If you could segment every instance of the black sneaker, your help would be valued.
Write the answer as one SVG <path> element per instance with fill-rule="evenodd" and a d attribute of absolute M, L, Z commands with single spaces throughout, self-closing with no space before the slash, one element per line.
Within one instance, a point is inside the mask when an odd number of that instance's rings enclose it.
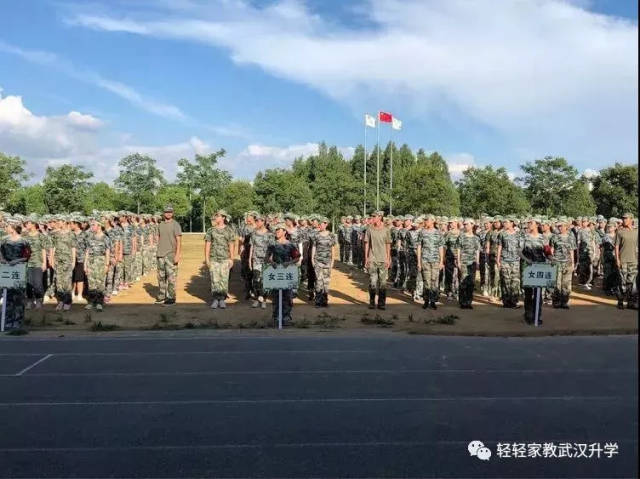
<path fill-rule="evenodd" d="M 166 305 L 171 305 L 175 304 L 175 299 L 166 299 L 163 304 Z"/>
<path fill-rule="evenodd" d="M 436 310 L 437 310 L 437 306 L 435 302 L 431 302 L 429 306 L 430 306 L 431 309 Z"/>

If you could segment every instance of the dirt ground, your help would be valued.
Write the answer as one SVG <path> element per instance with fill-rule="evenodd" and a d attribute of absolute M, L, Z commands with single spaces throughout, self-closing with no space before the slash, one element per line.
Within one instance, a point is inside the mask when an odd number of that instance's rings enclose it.
<path fill-rule="evenodd" d="M 336 267 L 332 273 L 329 308 L 315 308 L 313 304 L 299 298 L 294 301 L 292 327 L 331 331 L 339 329 L 362 330 L 381 328 L 412 334 L 478 335 L 518 336 L 560 334 L 638 334 L 638 317 L 635 311 L 617 309 L 615 298 L 603 296 L 597 287 L 591 292 L 576 288 L 570 303 L 571 310 L 557 310 L 545 305 L 542 316 L 545 324 L 537 328 L 526 325 L 523 320 L 523 309 L 505 309 L 480 295 L 474 296 L 474 310 L 461 310 L 455 302 L 446 302 L 435 311 L 421 309 L 421 305 L 400 291 L 389 289 L 386 311 L 368 310 L 367 278 L 364 273 L 336 262 Z M 251 308 L 249 300 L 245 302 L 237 260 L 231 274 L 230 294 L 227 310 L 210 310 L 209 279 L 203 264 L 203 234 L 186 234 L 183 238 L 183 251 L 178 276 L 176 306 L 153 305 L 157 289 L 156 277 L 151 274 L 144 277 L 130 289 L 115 296 L 103 312 L 85 311 L 83 305 L 74 305 L 72 311 L 65 313 L 56 312 L 52 303 L 47 304 L 41 311 L 27 311 L 27 328 L 31 330 L 80 331 L 104 331 L 116 329 L 139 329 L 159 330 L 207 328 L 216 329 L 272 328 L 271 305 L 265 310 Z M 306 298 L 306 290 L 301 290 L 298 296 Z"/>

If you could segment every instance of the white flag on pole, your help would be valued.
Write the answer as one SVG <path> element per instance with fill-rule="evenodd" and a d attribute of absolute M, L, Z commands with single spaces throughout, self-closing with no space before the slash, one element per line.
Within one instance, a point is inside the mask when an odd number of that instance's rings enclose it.
<path fill-rule="evenodd" d="M 402 121 L 394 117 L 392 119 L 392 128 L 396 130 L 401 130 L 402 125 Z"/>
<path fill-rule="evenodd" d="M 368 127 L 375 128 L 376 126 L 376 121 L 375 117 L 371 116 L 372 115 L 365 114 L 365 125 Z"/>

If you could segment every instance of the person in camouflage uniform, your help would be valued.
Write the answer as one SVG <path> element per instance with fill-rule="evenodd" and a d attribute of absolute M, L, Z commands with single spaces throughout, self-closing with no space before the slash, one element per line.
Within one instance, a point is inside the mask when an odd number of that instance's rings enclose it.
<path fill-rule="evenodd" d="M 55 297 L 55 272 L 52 255 L 53 253 L 53 243 L 52 234 L 54 233 L 57 224 L 51 216 L 42 217 L 42 223 L 41 232 L 47 237 L 47 269 L 44 274 L 43 284 L 45 285 L 45 296 L 51 299 Z"/>
<path fill-rule="evenodd" d="M 466 218 L 463 222 L 464 231 L 458 236 L 457 247 L 457 256 L 456 261 L 459 272 L 460 270 L 459 302 L 461 309 L 472 309 L 473 294 L 475 283 L 475 277 L 479 261 L 480 245 L 480 240 L 473 231 L 474 225 L 474 220 L 470 218 Z"/>
<path fill-rule="evenodd" d="M 522 248 L 521 241 L 521 234 L 514 229 L 515 218 L 511 217 L 506 217 L 503 222 L 503 227 L 498 236 L 498 248 L 496 257 L 497 265 L 500 275 L 503 308 L 518 308 L 518 304 L 521 285 L 520 252 Z"/>
<path fill-rule="evenodd" d="M 601 260 L 603 271 L 603 289 L 606 295 L 611 296 L 615 294 L 620 282 L 620 273 L 617 265 L 615 252 L 616 230 L 617 227 L 615 222 L 608 222 L 606 225 L 606 233 L 603 237 L 601 243 Z"/>
<path fill-rule="evenodd" d="M 402 246 L 398 244 L 401 242 L 400 234 L 404 235 L 404 229 L 402 223 L 402 217 L 393 217 L 389 228 L 391 237 L 391 257 L 390 280 L 397 289 L 400 272 L 399 250 Z"/>
<path fill-rule="evenodd" d="M 366 229 L 365 244 L 365 261 L 369 277 L 369 308 L 373 310 L 376 306 L 375 301 L 377 293 L 378 301 L 377 307 L 382 310 L 386 309 L 386 284 L 391 260 L 390 256 L 391 238 L 389 229 L 382 223 L 384 212 L 377 211 L 372 214 L 372 224 Z"/>
<path fill-rule="evenodd" d="M 72 303 L 73 281 L 72 280 L 73 270 L 76 263 L 76 243 L 74 234 L 71 230 L 68 222 L 63 221 L 61 227 L 57 228 L 52 234 L 53 251 L 52 256 L 56 274 L 56 288 L 55 293 L 58 303 L 55 310 L 69 311 Z"/>
<path fill-rule="evenodd" d="M 588 217 L 583 217 L 581 223 L 581 227 L 578 233 L 577 243 L 578 247 L 578 272 L 579 284 L 590 291 L 592 286 L 593 276 L 593 258 L 595 250 L 595 242 L 589 219 Z"/>
<path fill-rule="evenodd" d="M 436 303 L 439 297 L 439 273 L 444 269 L 444 239 L 441 231 L 434 227 L 435 216 L 428 214 L 424 220 L 425 226 L 418 231 L 416 246 L 416 255 L 418 262 L 417 268 L 421 275 L 423 280 L 424 290 L 422 295 L 424 300 L 423 309 L 430 307 L 433 309 L 437 309 Z"/>
<path fill-rule="evenodd" d="M 363 242 L 364 226 L 361 221 L 362 219 L 360 215 L 355 215 L 351 227 L 351 240 L 352 260 L 358 268 L 363 268 L 364 262 Z"/>
<path fill-rule="evenodd" d="M 445 293 L 448 300 L 458 296 L 459 286 L 460 272 L 456 264 L 458 238 L 460 234 L 457 219 L 451 217 L 448 224 L 448 230 L 444 237 L 445 253 L 445 266 L 444 271 Z"/>
<path fill-rule="evenodd" d="M 72 295 L 73 301 L 82 304 L 86 304 L 86 300 L 84 297 L 85 282 L 87 281 L 84 264 L 85 253 L 87 246 L 87 233 L 83 228 L 84 219 L 78 214 L 71 213 L 71 227 L 74 234 L 76 253 L 76 265 L 74 266 L 73 277 L 73 288 Z"/>
<path fill-rule="evenodd" d="M 27 262 L 31 254 L 30 245 L 25 239 L 21 237 L 22 227 L 18 219 L 4 219 L 4 226 L 5 230 L 0 241 L 0 262 L 12 265 Z M 21 329 L 23 325 L 25 313 L 25 289 L 21 287 L 7 289 L 5 311 L 5 327 L 7 330 L 16 329 Z"/>
<path fill-rule="evenodd" d="M 118 235 L 113 223 L 113 217 L 108 213 L 103 213 L 101 220 L 105 234 L 109 237 L 111 247 L 110 252 L 110 260 L 105 280 L 105 303 L 109 303 L 112 295 L 117 295 L 117 274 L 116 270 L 118 250 Z"/>
<path fill-rule="evenodd" d="M 344 263 L 349 265 L 353 265 L 354 254 L 353 247 L 353 220 L 352 216 L 348 216 L 345 218 L 345 222 L 343 226 L 344 242 Z"/>
<path fill-rule="evenodd" d="M 135 273 L 134 268 L 136 245 L 135 231 L 129 221 L 129 217 L 125 212 L 121 212 L 120 221 L 121 232 L 120 233 L 120 237 L 122 244 L 122 259 L 121 263 L 122 269 L 122 284 L 120 289 L 128 289 L 135 279 Z"/>
<path fill-rule="evenodd" d="M 210 282 L 212 298 L 211 309 L 225 309 L 226 305 L 225 301 L 228 293 L 229 277 L 229 272 L 233 265 L 235 234 L 229 225 L 227 224 L 229 216 L 225 210 L 219 210 L 211 217 L 212 225 L 207 231 L 205 235 L 205 263 L 210 275 Z"/>
<path fill-rule="evenodd" d="M 264 292 L 262 284 L 262 273 L 266 260 L 268 246 L 273 243 L 273 234 L 269 232 L 265 225 L 265 217 L 256 213 L 255 218 L 256 227 L 252 233 L 250 239 L 250 266 L 252 273 L 253 288 L 256 293 L 257 298 L 253 302 L 252 307 L 266 309 L 266 301 L 264 296 Z M 286 227 L 283 232 L 286 234 Z"/>
<path fill-rule="evenodd" d="M 569 232 L 566 218 L 560 217 L 557 223 L 559 229 L 559 233 L 553 235 L 549 242 L 552 252 L 552 261 L 556 266 L 556 286 L 553 292 L 552 301 L 553 308 L 558 308 L 569 309 L 568 303 L 571 292 L 571 284 L 574 267 L 573 260 L 573 254 L 576 247 L 574 236 Z"/>
<path fill-rule="evenodd" d="M 84 309 L 90 310 L 94 308 L 99 312 L 103 310 L 105 290 L 105 276 L 108 270 L 110 259 L 111 244 L 108 236 L 104 234 L 99 219 L 95 218 L 90 221 L 90 230 L 87 235 L 87 245 L 83 263 L 88 281 L 88 287 L 87 294 L 88 302 Z"/>
<path fill-rule="evenodd" d="M 478 229 L 477 233 L 481 243 L 481 247 L 479 268 L 480 272 L 480 284 L 483 296 L 488 297 L 489 295 L 487 282 L 488 272 L 488 265 L 487 242 L 488 235 L 492 228 L 492 224 L 489 218 L 483 217 L 481 228 Z"/>
<path fill-rule="evenodd" d="M 344 229 L 346 220 L 346 216 L 341 216 L 340 223 L 337 228 L 337 236 L 339 247 L 340 253 L 339 251 L 340 258 L 339 256 L 339 261 L 344 263 L 345 257 L 345 233 Z"/>
<path fill-rule="evenodd" d="M 596 226 L 594 230 L 594 237 L 596 249 L 595 251 L 594 258 L 593 269 L 595 277 L 603 277 L 602 250 L 602 242 L 606 233 L 606 219 L 601 215 L 596 216 Z"/>
<path fill-rule="evenodd" d="M 488 284 L 488 292 L 490 297 L 495 298 L 501 298 L 500 285 L 500 278 L 499 269 L 497 265 L 497 255 L 499 243 L 499 237 L 501 230 L 501 218 L 496 216 L 493 222 L 491 231 L 487 233 L 485 241 L 485 254 L 487 258 L 487 269 L 488 275 L 485 279 Z"/>
<path fill-rule="evenodd" d="M 418 238 L 422 228 L 420 219 L 419 217 L 414 225 L 413 220 L 413 216 L 407 215 L 404 223 L 405 227 L 405 233 L 402 239 L 403 243 L 402 247 L 406 262 L 406 280 L 404 284 L 407 292 L 412 295 L 412 298 L 417 301 L 422 297 L 422 292 L 423 288 L 422 277 L 418 272 L 419 259 L 417 255 Z"/>
<path fill-rule="evenodd" d="M 319 225 L 319 229 L 313 240 L 311 258 L 315 270 L 316 282 L 316 288 L 315 303 L 316 307 L 328 307 L 328 297 L 330 285 L 331 271 L 333 267 L 333 248 L 336 243 L 336 238 L 334 234 L 327 230 L 329 221 L 327 217 L 321 217 Z"/>
<path fill-rule="evenodd" d="M 319 222 L 317 215 L 310 215 L 309 218 L 310 222 L 310 226 L 307 231 L 308 242 L 305 246 L 303 253 L 303 262 L 307 262 L 307 282 L 308 300 L 310 301 L 314 299 L 315 293 L 315 281 L 316 283 L 315 271 L 311 262 L 311 250 L 314 238 L 318 231 Z M 351 257 L 348 264 L 353 265 Z"/>
<path fill-rule="evenodd" d="M 411 215 L 406 215 L 403 217 L 401 216 L 399 221 L 400 223 L 397 232 L 398 271 L 396 279 L 397 283 L 395 287 L 405 289 L 407 285 L 409 273 L 408 268 L 408 259 L 409 253 L 407 250 L 408 243 L 411 243 L 411 239 L 406 240 L 413 228 L 413 223 L 414 217 Z M 413 295 L 415 289 L 415 285 L 411 291 Z M 414 234 L 414 240 L 417 235 Z"/>
<path fill-rule="evenodd" d="M 41 308 L 44 296 L 43 277 L 43 273 L 46 269 L 47 259 L 46 240 L 37 228 L 37 218 L 33 214 L 24 223 L 26 233 L 22 235 L 23 239 L 28 243 L 31 253 L 27 263 L 27 286 L 26 290 L 28 302 L 27 303 L 27 310 L 34 306 L 37 309 Z"/>

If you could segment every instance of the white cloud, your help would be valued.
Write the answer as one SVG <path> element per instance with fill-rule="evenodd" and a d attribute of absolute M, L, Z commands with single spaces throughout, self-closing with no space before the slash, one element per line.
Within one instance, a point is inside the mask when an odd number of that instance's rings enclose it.
<path fill-rule="evenodd" d="M 103 126 L 103 122 L 94 116 L 73 111 L 65 115 L 57 116 L 37 116 L 25 107 L 20 96 L 0 97 L 0 150 L 10 154 L 18 154 L 24 156 L 35 156 L 48 155 L 52 157 L 58 157 L 81 153 L 90 149 L 94 145 L 98 130 Z"/>
<path fill-rule="evenodd" d="M 537 157 L 550 152 L 597 163 L 606 153 L 635 160 L 637 139 L 637 23 L 584 10 L 584 3 L 559 0 L 524 0 L 509 2 L 451 0 L 427 2 L 419 0 L 370 0 L 357 10 L 372 27 L 353 31 L 311 12 L 302 1 L 280 0 L 261 9 L 241 0 L 211 4 L 204 2 L 145 2 L 135 11 L 105 15 L 78 11 L 69 18 L 70 23 L 94 29 L 187 40 L 227 49 L 234 63 L 256 65 L 274 75 L 309 85 L 340 101 L 351 105 L 359 114 L 366 103 L 390 104 L 410 119 L 430 113 L 447 116 L 454 112 L 503 134 L 512 149 L 532 150 Z"/>
<path fill-rule="evenodd" d="M 146 111 L 161 117 L 183 121 L 189 118 L 178 107 L 146 97 L 132 87 L 120 82 L 105 78 L 94 72 L 83 70 L 77 67 L 70 62 L 50 52 L 23 49 L 6 43 L 0 40 L 0 51 L 18 56 L 30 62 L 56 69 L 71 77 L 83 82 L 88 83 L 107 91 Z"/>
<path fill-rule="evenodd" d="M 593 178 L 599 176 L 599 171 L 592 169 L 588 169 L 590 168 L 583 170 L 583 175 L 587 178 Z"/>
<path fill-rule="evenodd" d="M 454 154 L 445 156 L 445 160 L 447 163 L 450 175 L 455 180 L 460 178 L 465 170 L 471 167 L 477 166 L 475 162 L 474 156 L 468 153 L 458 153 Z"/>

